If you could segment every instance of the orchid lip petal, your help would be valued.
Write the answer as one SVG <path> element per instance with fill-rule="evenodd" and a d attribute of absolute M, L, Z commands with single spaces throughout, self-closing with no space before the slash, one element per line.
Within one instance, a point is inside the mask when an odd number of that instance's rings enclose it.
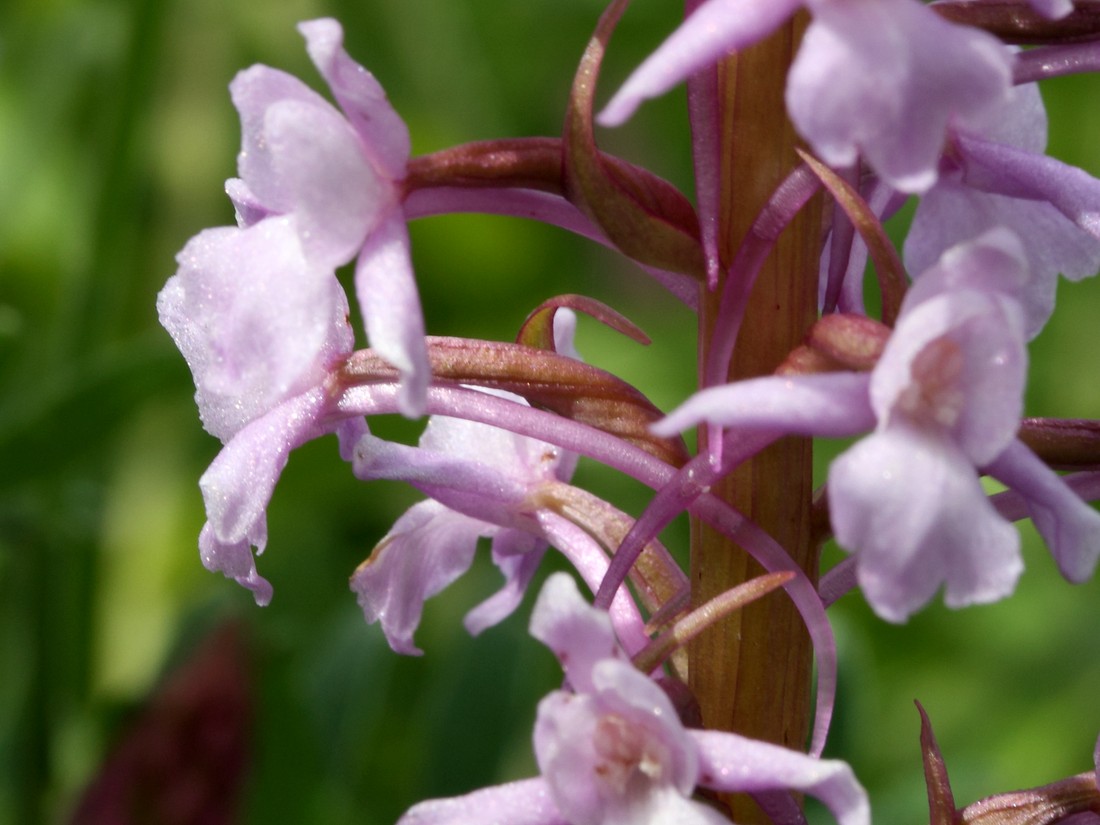
<path fill-rule="evenodd" d="M 877 614 L 890 621 L 901 622 L 931 599 L 940 586 L 945 584 L 947 605 L 954 607 L 995 601 L 1010 594 L 1022 570 L 1018 533 L 996 513 L 983 491 L 968 459 L 953 444 L 907 428 L 889 428 L 862 440 L 832 462 L 829 475 L 830 513 L 838 544 L 859 554 L 857 576 L 862 590 Z"/>

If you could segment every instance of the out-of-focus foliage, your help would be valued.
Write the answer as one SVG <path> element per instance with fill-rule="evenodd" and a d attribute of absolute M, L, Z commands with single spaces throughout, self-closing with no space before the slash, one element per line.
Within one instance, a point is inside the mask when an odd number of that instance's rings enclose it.
<path fill-rule="evenodd" d="M 295 453 L 271 507 L 269 550 L 259 563 L 277 592 L 270 608 L 255 608 L 247 591 L 202 569 L 195 546 L 203 516 L 196 481 L 219 445 L 199 427 L 187 368 L 155 320 L 154 300 L 185 240 L 203 227 L 233 221 L 221 182 L 233 173 L 239 126 L 225 87 L 236 71 L 258 61 L 289 70 L 320 87 L 293 24 L 328 14 L 343 20 L 350 53 L 374 71 L 409 124 L 418 154 L 472 139 L 557 133 L 572 71 L 602 5 L 601 0 L 271 0 L 9 0 L 0 14 L 0 823 L 62 821 L 144 698 L 205 632 L 232 616 L 243 621 L 254 675 L 253 751 L 239 816 L 240 822 L 390 823 L 413 801 L 530 774 L 534 704 L 561 679 L 552 657 L 526 637 L 525 612 L 472 641 L 458 620 L 499 581 L 487 562 L 430 606 L 418 637 L 424 659 L 398 659 L 359 614 L 346 579 L 414 495 L 398 485 L 356 483 L 328 438 Z M 840 710 L 832 752 L 851 760 L 873 796 L 878 822 L 920 823 L 923 803 L 914 698 L 921 698 L 934 721 L 961 801 L 1016 785 L 1033 785 L 1085 769 L 1100 722 L 1100 642 L 1095 632 L 1100 586 L 1067 587 L 1039 545 L 1029 538 L 1028 571 L 1015 600 L 958 614 L 933 607 L 903 628 L 883 626 L 853 595 L 836 609 L 842 654 Z M 529 309 L 556 292 L 586 292 L 619 308 L 646 328 L 656 341 L 648 351 L 586 323 L 578 343 L 589 361 L 621 373 L 666 408 L 692 389 L 694 342 L 690 315 L 608 252 L 549 228 L 507 219 L 465 216 L 426 220 L 413 227 L 414 254 L 431 333 L 510 339 Z M 1092 339 L 1100 306 L 1100 282 L 1063 286 L 1056 320 L 1036 343 L 1030 413 L 1100 416 Z M 691 192 L 682 90 L 647 106 L 628 127 L 599 135 L 606 148 L 651 166 Z M 1100 173 L 1100 84 L 1074 79 L 1052 85 L 1053 147 L 1060 156 Z M 607 92 L 675 24 L 681 4 L 650 1 L 631 9 L 613 43 L 606 70 Z M 579 476 L 637 513 L 643 493 L 589 467 Z M 412 438 L 414 428 L 382 421 L 379 431 Z"/>

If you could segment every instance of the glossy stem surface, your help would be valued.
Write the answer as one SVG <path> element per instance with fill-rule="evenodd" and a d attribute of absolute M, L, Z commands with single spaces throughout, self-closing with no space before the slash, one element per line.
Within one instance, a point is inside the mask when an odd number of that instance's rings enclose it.
<path fill-rule="evenodd" d="M 812 648 L 799 615 L 785 595 L 775 593 L 754 603 L 701 634 L 689 647 L 690 685 L 700 703 L 704 725 L 805 750 L 811 710 Z M 725 271 L 762 206 L 799 160 L 795 150 L 798 140 L 787 118 L 783 98 L 786 74 L 806 22 L 799 16 L 762 43 L 726 59 L 718 69 L 721 147 L 721 201 L 719 239 L 723 281 L 718 291 L 704 291 L 700 319 L 699 364 L 705 364 L 721 287 L 738 273 Z M 821 245 L 821 203 L 818 195 L 783 233 L 753 288 L 730 368 L 730 380 L 770 374 L 798 344 L 816 319 L 818 262 Z M 760 453 L 712 489 L 771 534 L 816 582 L 817 555 L 811 539 L 812 453 L 809 439 L 786 438 Z M 764 572 L 740 547 L 699 521 L 692 523 L 691 577 L 696 606 Z M 727 799 L 735 822 L 746 824 L 768 821 L 748 797 Z"/>

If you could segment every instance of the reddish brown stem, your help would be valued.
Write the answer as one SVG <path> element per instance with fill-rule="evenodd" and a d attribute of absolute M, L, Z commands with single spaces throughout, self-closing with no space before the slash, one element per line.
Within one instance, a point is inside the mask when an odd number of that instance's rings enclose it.
<path fill-rule="evenodd" d="M 699 702 L 706 727 L 727 730 L 803 750 L 809 727 L 812 648 L 800 618 L 788 600 L 772 598 L 755 603 L 702 633 L 689 647 L 690 684 Z M 723 166 L 720 251 L 726 266 L 775 187 L 798 162 L 797 140 L 786 115 L 783 96 L 786 74 L 806 22 L 798 17 L 767 40 L 722 62 L 719 67 Z M 821 218 L 820 202 L 811 202 L 784 232 L 754 285 L 731 365 L 730 380 L 770 374 L 802 340 L 815 319 Z M 817 556 L 811 540 L 811 446 L 808 439 L 787 438 L 755 457 L 713 490 L 769 532 L 816 582 Z M 693 603 L 698 605 L 762 572 L 744 551 L 702 523 L 693 523 L 691 565 Z M 705 364 L 719 293 L 704 295 L 700 329 L 699 364 Z M 741 824 L 767 821 L 750 799 L 730 800 L 734 820 Z"/>

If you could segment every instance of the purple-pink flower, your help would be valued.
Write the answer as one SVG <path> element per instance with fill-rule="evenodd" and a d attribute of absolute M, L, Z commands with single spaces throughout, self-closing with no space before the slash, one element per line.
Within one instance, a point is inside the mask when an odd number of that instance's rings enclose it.
<path fill-rule="evenodd" d="M 242 148 L 237 161 L 241 178 L 226 182 L 240 226 L 204 230 L 178 254 L 179 269 L 158 297 L 160 318 L 186 358 L 196 381 L 196 398 L 205 427 L 227 445 L 200 480 L 208 517 L 199 540 L 203 564 L 238 580 L 264 604 L 271 598 L 271 585 L 257 573 L 252 548 L 261 553 L 266 543 L 266 507 L 291 449 L 324 433 L 338 432 L 345 457 L 366 427 L 361 417 L 342 415 L 325 383 L 331 368 L 355 348 L 347 300 L 334 270 L 357 256 L 356 285 L 371 344 L 402 373 L 399 407 L 408 416 L 422 412 L 429 375 L 422 319 L 411 267 L 401 197 L 401 183 L 409 153 L 408 133 L 375 79 L 343 52 L 341 26 L 331 19 L 301 24 L 310 54 L 343 109 L 342 113 L 291 75 L 260 65 L 239 73 L 230 88 L 242 121 Z"/>
<path fill-rule="evenodd" d="M 323 19 L 300 24 L 310 55 L 340 106 L 339 110 L 299 80 L 282 71 L 258 64 L 238 74 L 229 88 L 242 121 L 242 148 L 237 160 L 240 178 L 227 181 L 227 190 L 236 207 L 239 222 L 245 227 L 278 216 L 287 216 L 307 258 L 318 266 L 334 269 L 355 259 L 355 288 L 371 346 L 402 373 L 401 409 L 409 417 L 422 413 L 429 375 L 421 309 L 409 253 L 409 244 L 402 204 L 402 183 L 411 149 L 407 129 L 373 76 L 344 52 L 342 27 L 335 20 Z"/>
<path fill-rule="evenodd" d="M 721 792 L 763 793 L 788 790 L 816 795 L 843 825 L 870 825 L 867 796 L 847 765 L 728 733 L 685 729 L 667 695 L 657 683 L 633 667 L 615 637 L 608 615 L 585 603 L 571 577 L 557 573 L 547 581 L 532 614 L 531 633 L 550 648 L 561 662 L 569 689 L 555 691 L 540 702 L 533 742 L 541 776 L 453 798 L 419 803 L 400 820 L 399 825 L 475 825 L 495 821 L 533 825 L 716 825 L 729 821 L 712 808 L 691 798 L 697 786 Z"/>
<path fill-rule="evenodd" d="M 948 126 L 979 115 L 1009 94 L 1012 54 L 995 38 L 979 30 L 948 23 L 917 0 L 707 0 L 631 76 L 606 107 L 599 120 L 609 126 L 623 122 L 644 99 L 658 95 L 727 54 L 759 42 L 804 5 L 813 16 L 788 77 L 786 96 L 788 112 L 796 128 L 824 161 L 835 166 L 852 165 L 860 155 L 890 186 L 905 192 L 922 192 L 934 184 Z"/>
<path fill-rule="evenodd" d="M 200 536 L 201 559 L 210 570 L 220 570 L 254 592 L 259 604 L 271 598 L 271 585 L 257 573 L 251 547 L 261 553 L 266 543 L 266 506 L 291 449 L 326 432 L 337 432 L 348 448 L 365 428 L 362 419 L 328 419 L 335 403 L 324 386 L 329 368 L 352 352 L 353 340 L 345 294 L 331 270 L 309 259 L 291 227 L 293 216 L 271 217 L 245 229 L 226 227 L 206 230 L 191 240 L 178 255 L 179 269 L 160 292 L 157 305 L 160 319 L 188 362 L 196 384 L 196 399 L 205 428 L 226 444 L 200 481 L 208 518 Z"/>
<path fill-rule="evenodd" d="M 1033 83 L 1015 87 L 1009 99 L 952 131 L 951 148 L 944 156 L 936 184 L 922 196 L 904 246 L 905 265 L 914 273 L 930 268 L 945 250 L 997 226 L 1011 228 L 1023 242 L 1030 273 L 1021 296 L 1026 313 L 1028 338 L 1036 336 L 1053 312 L 1058 274 L 1075 281 L 1095 275 L 1100 267 L 1100 182 L 1083 171 L 1045 155 L 1048 122 L 1038 89 Z"/>
<path fill-rule="evenodd" d="M 541 487 L 571 478 L 577 457 L 549 444 L 486 425 L 443 416 L 432 416 L 416 448 L 364 435 L 354 449 L 353 468 L 361 480 L 384 478 L 406 480 L 433 498 L 414 505 L 402 515 L 351 578 L 351 585 L 368 622 L 379 622 L 392 648 L 399 653 L 419 654 L 411 639 L 421 617 L 424 601 L 444 589 L 470 568 L 479 538 L 491 538 L 493 561 L 506 577 L 505 585 L 497 594 L 468 613 L 465 626 L 474 634 L 504 619 L 516 608 L 547 547 L 547 531 L 541 523 L 554 517 L 536 499 Z M 509 395 L 517 403 L 526 403 Z"/>
<path fill-rule="evenodd" d="M 951 607 L 992 601 L 1010 594 L 1022 569 L 1017 532 L 994 510 L 978 478 L 983 469 L 1021 491 L 1063 572 L 1075 582 L 1092 574 L 1100 554 L 1100 515 L 1077 497 L 1017 440 L 1026 372 L 1026 322 L 1020 298 L 1029 274 L 1023 245 L 1009 230 L 1001 228 L 947 250 L 936 265 L 919 276 L 906 297 L 896 326 L 872 374 L 838 373 L 765 377 L 701 391 L 653 429 L 664 435 L 704 421 L 728 427 L 816 435 L 852 435 L 873 427 L 873 432 L 833 461 L 828 478 L 828 501 L 837 543 L 856 555 L 857 579 L 873 609 L 887 620 L 902 621 L 928 601 L 942 585 Z"/>

